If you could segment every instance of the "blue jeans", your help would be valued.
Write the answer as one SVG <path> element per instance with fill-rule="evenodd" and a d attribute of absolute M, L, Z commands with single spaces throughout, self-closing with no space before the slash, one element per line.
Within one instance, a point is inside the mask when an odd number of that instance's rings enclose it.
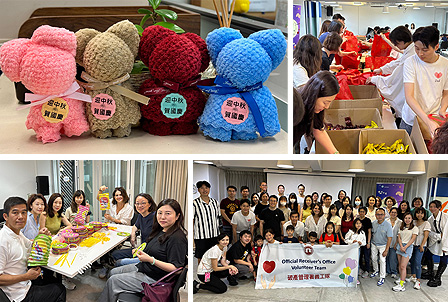
<path fill-rule="evenodd" d="M 361 257 L 364 258 L 364 265 L 361 265 L 361 269 L 364 271 L 369 272 L 370 270 L 370 265 L 371 249 L 366 246 L 363 246 L 359 249 L 361 249 Z M 362 262 L 360 257 L 360 259 L 360 265 Z"/>
<path fill-rule="evenodd" d="M 396 250 L 393 248 L 389 248 L 389 250 L 388 254 L 386 258 L 386 273 L 389 274 L 398 274 L 398 260 Z"/>
<path fill-rule="evenodd" d="M 112 256 L 116 262 L 115 261 L 115 266 L 117 267 L 129 264 L 136 264 L 140 262 L 138 258 L 133 258 L 132 251 L 132 249 L 120 249 L 112 252 Z"/>
<path fill-rule="evenodd" d="M 413 126 L 407 124 L 402 120 L 400 124 L 400 127 L 398 128 L 406 130 L 409 135 L 411 134 Z"/>
<path fill-rule="evenodd" d="M 416 278 L 419 279 L 421 278 L 421 274 L 422 270 L 421 266 L 421 262 L 424 252 L 420 252 L 419 246 L 414 246 L 413 248 L 413 252 L 412 256 L 410 260 L 411 264 L 411 273 L 416 275 Z"/>

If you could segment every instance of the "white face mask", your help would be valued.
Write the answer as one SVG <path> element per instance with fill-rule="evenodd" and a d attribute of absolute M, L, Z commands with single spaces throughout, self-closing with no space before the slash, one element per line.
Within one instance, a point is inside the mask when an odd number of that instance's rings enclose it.
<path fill-rule="evenodd" d="M 282 205 L 283 206 L 287 205 L 286 204 L 286 202 L 283 201 L 279 203 Z"/>
<path fill-rule="evenodd" d="M 296 202 L 296 199 L 290 199 L 291 202 L 294 203 Z"/>
<path fill-rule="evenodd" d="M 360 205 L 361 203 L 361 201 L 355 201 L 355 205 Z"/>

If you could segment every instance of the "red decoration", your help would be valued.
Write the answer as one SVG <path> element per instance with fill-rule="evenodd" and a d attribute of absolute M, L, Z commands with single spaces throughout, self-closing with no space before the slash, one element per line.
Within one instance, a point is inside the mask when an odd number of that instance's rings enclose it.
<path fill-rule="evenodd" d="M 263 264 L 263 268 L 265 272 L 269 274 L 270 273 L 274 270 L 276 265 L 274 261 L 265 261 Z"/>

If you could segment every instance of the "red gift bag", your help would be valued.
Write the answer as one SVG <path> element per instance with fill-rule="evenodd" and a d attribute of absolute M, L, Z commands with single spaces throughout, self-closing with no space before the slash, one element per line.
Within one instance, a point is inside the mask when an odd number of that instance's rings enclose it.
<path fill-rule="evenodd" d="M 374 57 L 388 57 L 392 49 L 379 35 L 375 35 L 371 51 L 371 56 Z"/>
<path fill-rule="evenodd" d="M 343 65 L 345 69 L 358 69 L 360 61 L 356 58 L 358 58 L 358 55 L 356 54 L 349 54 L 351 55 L 343 56 L 342 59 L 341 64 Z"/>
<path fill-rule="evenodd" d="M 337 95 L 335 99 L 338 100 L 352 100 L 354 99 L 348 85 L 347 80 L 347 76 L 345 75 L 341 75 L 343 76 L 337 76 L 337 77 L 340 87 L 339 93 Z"/>
<path fill-rule="evenodd" d="M 394 58 L 390 57 L 366 57 L 365 62 L 365 68 L 369 68 L 373 70 L 379 68 L 392 61 L 395 60 Z"/>
<path fill-rule="evenodd" d="M 348 36 L 346 41 L 341 45 L 341 49 L 344 51 L 356 51 L 357 53 L 359 52 L 361 48 L 361 44 L 355 36 Z"/>

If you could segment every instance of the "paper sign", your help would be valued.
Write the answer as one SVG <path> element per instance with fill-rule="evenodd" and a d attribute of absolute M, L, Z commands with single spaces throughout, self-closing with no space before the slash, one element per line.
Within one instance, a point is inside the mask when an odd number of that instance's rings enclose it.
<path fill-rule="evenodd" d="M 99 194 L 100 209 L 102 210 L 106 210 L 110 209 L 110 206 L 109 193 L 101 193 L 103 194 Z"/>
<path fill-rule="evenodd" d="M 236 125 L 244 122 L 247 118 L 249 114 L 249 108 L 247 104 L 242 98 L 233 97 L 224 101 L 221 107 L 221 112 L 222 116 L 228 123 Z"/>
<path fill-rule="evenodd" d="M 69 111 L 67 102 L 64 99 L 60 98 L 54 98 L 56 99 L 49 100 L 49 101 L 42 105 L 42 109 L 41 110 L 42 116 L 47 122 L 54 123 L 58 123 L 63 121 L 68 115 Z"/>
<path fill-rule="evenodd" d="M 171 93 L 164 97 L 161 103 L 161 110 L 164 116 L 168 118 L 173 119 L 179 118 L 183 116 L 186 111 L 187 107 L 187 103 L 185 98 L 181 95 L 177 93 Z"/>
<path fill-rule="evenodd" d="M 98 94 L 92 99 L 91 108 L 92 113 L 97 119 L 102 120 L 106 120 L 112 117 L 115 112 L 116 108 L 116 104 L 115 101 L 110 95 L 106 94 Z"/>

